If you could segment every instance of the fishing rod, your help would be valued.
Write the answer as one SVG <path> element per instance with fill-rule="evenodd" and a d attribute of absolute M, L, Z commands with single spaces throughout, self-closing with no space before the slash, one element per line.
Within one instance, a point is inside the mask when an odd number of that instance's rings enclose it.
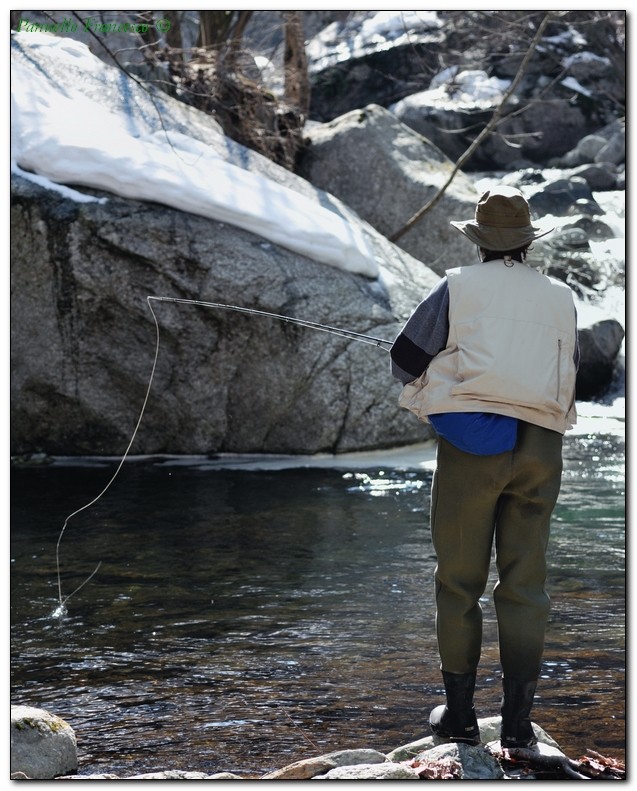
<path fill-rule="evenodd" d="M 158 320 L 150 301 L 168 302 L 214 308 L 274 319 L 370 344 L 389 352 L 392 346 L 392 342 L 384 339 L 305 320 L 245 307 L 197 300 L 149 295 L 146 300 L 155 324 L 156 336 L 154 357 L 146 392 L 138 419 L 127 447 L 112 476 L 97 496 L 67 516 L 60 531 L 56 545 L 56 567 L 58 594 L 58 605 L 52 614 L 53 618 L 63 618 L 66 614 L 66 602 L 88 583 L 101 567 L 101 561 L 86 579 L 68 595 L 63 596 L 60 557 L 61 542 L 68 524 L 72 518 L 94 505 L 108 490 L 118 475 L 132 448 L 144 415 L 152 387 L 160 349 L 160 330 Z"/>
<path fill-rule="evenodd" d="M 301 319 L 291 317 L 250 308 L 220 303 L 169 297 L 153 296 L 148 296 L 147 300 L 195 305 L 231 311 L 274 319 L 316 330 L 322 331 L 369 344 L 389 352 L 393 344 L 392 341 L 352 331 Z"/>

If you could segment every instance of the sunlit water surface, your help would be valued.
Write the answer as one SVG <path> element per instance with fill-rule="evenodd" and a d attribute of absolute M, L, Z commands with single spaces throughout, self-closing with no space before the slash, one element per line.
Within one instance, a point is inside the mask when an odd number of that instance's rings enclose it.
<path fill-rule="evenodd" d="M 16 468 L 12 474 L 11 612 L 12 658 L 12 702 L 45 708 L 65 718 L 76 731 L 81 774 L 111 772 L 122 775 L 167 769 L 234 772 L 253 777 L 291 762 L 336 749 L 367 747 L 385 751 L 426 735 L 429 709 L 440 701 L 441 688 L 434 631 L 433 568 L 428 518 L 432 463 L 414 463 L 414 455 L 384 464 L 377 457 L 345 466 L 236 465 L 223 469 L 224 461 L 153 459 L 127 463 L 105 497 L 70 521 L 60 545 L 63 595 L 68 595 L 102 561 L 95 577 L 67 602 L 67 617 L 53 618 L 58 599 L 54 548 L 65 516 L 97 495 L 116 467 L 108 462 Z M 590 749 L 624 759 L 625 619 L 624 536 L 624 424 L 613 409 L 589 408 L 582 427 L 565 441 L 565 472 L 550 545 L 550 586 L 553 608 L 534 717 L 573 758 Z M 500 681 L 492 596 L 493 576 L 483 599 L 487 627 L 476 698 L 479 717 L 499 714 Z"/>

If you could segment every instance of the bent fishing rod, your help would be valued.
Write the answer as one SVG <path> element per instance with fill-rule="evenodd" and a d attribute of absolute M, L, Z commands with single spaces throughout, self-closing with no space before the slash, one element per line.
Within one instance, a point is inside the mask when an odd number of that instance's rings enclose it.
<path fill-rule="evenodd" d="M 56 546 L 56 565 L 58 596 L 58 606 L 51 615 L 55 618 L 62 618 L 66 613 L 66 602 L 88 583 L 100 568 L 101 561 L 90 575 L 68 595 L 63 596 L 62 587 L 60 557 L 60 546 L 68 524 L 72 518 L 94 505 L 110 487 L 119 473 L 133 445 L 144 415 L 149 398 L 156 369 L 160 346 L 160 326 L 150 301 L 192 305 L 236 312 L 273 319 L 336 335 L 375 346 L 389 352 L 393 344 L 388 340 L 319 323 L 268 312 L 256 309 L 219 303 L 170 297 L 148 295 L 146 300 L 155 324 L 156 340 L 154 358 L 145 396 L 138 419 L 127 447 L 112 476 L 97 496 L 67 516 L 60 531 Z"/>
<path fill-rule="evenodd" d="M 155 296 L 147 296 L 150 308 L 150 300 L 183 304 L 187 304 L 226 310 L 269 318 L 325 332 L 355 340 L 379 347 L 389 352 L 393 343 L 385 339 L 334 327 L 314 322 L 273 313 L 251 308 L 212 302 L 179 298 Z"/>

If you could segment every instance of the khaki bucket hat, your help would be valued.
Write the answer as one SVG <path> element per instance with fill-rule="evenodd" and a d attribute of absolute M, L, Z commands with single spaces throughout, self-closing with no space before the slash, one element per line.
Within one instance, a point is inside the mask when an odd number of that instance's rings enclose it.
<path fill-rule="evenodd" d="M 452 221 L 451 225 L 455 227 L 471 241 L 484 249 L 494 251 L 503 251 L 512 250 L 527 246 L 534 240 L 551 232 L 553 229 L 544 230 L 531 224 L 529 203 L 518 189 L 506 186 L 497 186 L 483 193 L 476 207 L 474 220 L 462 221 Z"/>

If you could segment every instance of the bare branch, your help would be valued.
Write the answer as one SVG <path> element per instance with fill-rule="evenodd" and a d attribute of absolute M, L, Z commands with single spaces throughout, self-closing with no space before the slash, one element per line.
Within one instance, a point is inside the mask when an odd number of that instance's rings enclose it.
<path fill-rule="evenodd" d="M 516 90 L 526 71 L 531 59 L 547 25 L 550 21 L 552 12 L 548 11 L 542 20 L 524 57 L 521 62 L 514 79 L 493 114 L 489 122 L 469 147 L 456 162 L 447 180 L 432 199 L 414 215 L 408 221 L 402 228 L 389 237 L 390 241 L 395 242 L 401 238 L 435 206 L 440 200 L 458 172 L 470 158 L 486 138 L 490 135 L 497 125 L 507 103 Z"/>

